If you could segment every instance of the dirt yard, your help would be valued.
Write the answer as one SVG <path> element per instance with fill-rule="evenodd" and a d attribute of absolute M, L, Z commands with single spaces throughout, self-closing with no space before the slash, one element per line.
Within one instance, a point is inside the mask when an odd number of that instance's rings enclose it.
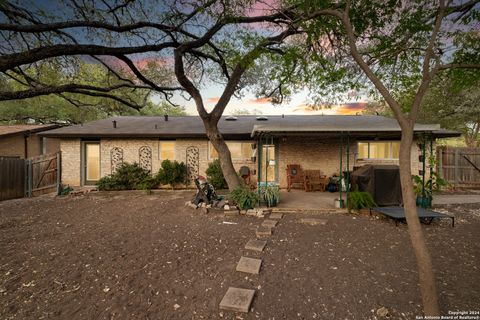
<path fill-rule="evenodd" d="M 258 218 L 244 216 L 229 218 L 214 214 L 204 215 L 183 205 L 192 193 L 166 192 L 153 195 L 84 196 L 60 198 L 44 197 L 0 202 L 0 319 L 333 319 L 376 319 L 378 308 L 387 307 L 391 319 L 412 319 L 421 314 L 420 297 L 415 264 L 405 224 L 397 226 L 391 221 L 367 217 L 338 214 L 315 216 L 328 219 L 327 225 L 305 225 L 298 222 L 305 215 L 294 214 L 286 215 L 275 229 L 263 253 L 254 253 L 244 250 L 245 243 L 254 237 L 255 229 L 261 222 Z M 453 229 L 447 221 L 424 226 L 434 261 L 442 311 L 445 315 L 450 310 L 480 310 L 480 204 L 448 207 L 456 217 L 456 225 Z M 244 314 L 219 310 L 219 303 L 229 286 L 256 289 L 256 295 L 249 314 Z M 235 273 L 235 267 L 241 255 L 264 258 L 259 276 Z M 223 224 L 224 220 L 238 224 Z"/>

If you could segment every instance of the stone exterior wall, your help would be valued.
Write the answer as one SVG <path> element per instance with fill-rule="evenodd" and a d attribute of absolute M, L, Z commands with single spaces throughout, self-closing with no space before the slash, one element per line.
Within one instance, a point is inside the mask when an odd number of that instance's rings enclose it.
<path fill-rule="evenodd" d="M 285 141 L 279 141 L 279 183 L 281 188 L 286 188 L 287 184 L 286 168 L 288 164 L 300 164 L 302 168 L 306 170 L 310 169 L 321 170 L 326 176 L 339 175 L 339 153 L 340 139 L 324 138 L 317 138 L 287 137 Z M 357 147 L 357 141 L 351 139 L 350 144 L 350 150 L 349 169 L 353 171 L 353 167 L 360 166 L 367 164 L 392 164 L 399 165 L 398 160 L 367 160 L 357 159 L 358 154 Z M 418 169 L 421 165 L 418 160 L 418 148 L 415 142 L 412 146 L 412 174 L 418 174 Z M 343 157 L 343 166 L 346 170 L 346 162 L 347 158 L 344 144 Z"/>
<path fill-rule="evenodd" d="M 61 176 L 62 184 L 66 185 L 75 186 L 81 186 L 81 143 L 80 139 L 62 139 L 60 143 L 61 157 Z"/>
<path fill-rule="evenodd" d="M 278 141 L 278 165 L 279 183 L 282 188 L 286 188 L 286 168 L 288 164 L 300 164 L 303 169 L 320 169 L 325 175 L 330 176 L 334 174 L 339 174 L 339 149 L 340 139 L 329 139 L 314 138 L 288 137 L 285 141 Z M 157 173 L 160 168 L 163 159 L 160 159 L 160 141 L 156 139 L 102 139 L 100 143 L 101 177 L 112 174 L 111 148 L 121 148 L 123 152 L 123 161 L 130 163 L 139 162 L 139 149 L 145 145 L 152 150 L 152 172 Z M 81 141 L 77 139 L 63 139 L 61 143 L 62 159 L 62 183 L 74 186 L 81 186 Z M 199 151 L 199 174 L 206 176 L 205 172 L 209 163 L 213 161 L 209 156 L 208 140 L 204 139 L 177 139 L 175 145 L 175 160 L 186 163 L 186 152 L 188 147 L 195 146 Z M 398 164 L 398 160 L 357 160 L 357 141 L 352 140 L 350 147 L 350 171 L 353 167 L 371 163 L 380 164 Z M 412 174 L 417 174 L 421 164 L 418 160 L 419 151 L 415 142 L 412 148 Z M 237 171 L 243 166 L 248 166 L 252 172 L 257 171 L 257 164 L 252 162 L 250 158 L 243 160 L 234 160 L 234 165 Z M 343 157 L 344 169 L 346 162 L 345 148 Z M 252 182 L 256 182 L 257 176 L 252 174 Z"/>

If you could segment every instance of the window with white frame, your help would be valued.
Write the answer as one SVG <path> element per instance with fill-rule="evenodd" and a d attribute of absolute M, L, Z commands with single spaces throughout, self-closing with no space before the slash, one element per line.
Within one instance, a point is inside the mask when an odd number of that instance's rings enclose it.
<path fill-rule="evenodd" d="M 358 152 L 358 159 L 399 159 L 400 141 L 365 141 L 363 142 L 358 142 L 357 146 Z"/>
<path fill-rule="evenodd" d="M 175 160 L 175 141 L 160 141 L 159 146 L 159 152 L 160 160 Z"/>
<path fill-rule="evenodd" d="M 227 141 L 226 143 L 230 151 L 233 160 L 244 160 L 251 159 L 252 155 L 252 151 L 251 142 L 233 141 Z M 209 159 L 214 159 L 218 158 L 218 153 L 214 146 L 209 141 Z"/>

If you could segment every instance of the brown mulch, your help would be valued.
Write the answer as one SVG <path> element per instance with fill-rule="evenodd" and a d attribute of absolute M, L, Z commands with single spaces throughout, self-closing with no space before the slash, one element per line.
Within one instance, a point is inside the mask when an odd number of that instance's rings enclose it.
<path fill-rule="evenodd" d="M 290 214 L 281 220 L 263 253 L 248 252 L 243 249 L 246 242 L 254 237 L 254 230 L 261 220 L 253 217 L 224 217 L 217 214 L 203 215 L 183 205 L 192 192 L 167 192 L 151 195 L 93 195 L 61 198 L 43 197 L 0 202 L 0 319 L 319 319 L 377 319 L 377 309 L 387 308 L 392 319 L 413 319 L 422 312 L 415 262 L 405 225 L 371 217 L 336 214 L 314 216 L 328 220 L 327 225 L 306 225 L 298 222 L 306 215 Z M 454 229 L 446 221 L 424 226 L 435 266 L 441 307 L 444 314 L 451 310 L 479 310 L 480 275 L 478 262 L 480 255 L 480 204 L 443 207 L 457 217 Z M 218 305 L 229 286 L 257 289 L 250 313 L 244 314 L 219 310 Z M 235 272 L 235 266 L 241 255 L 264 258 L 260 275 L 249 275 Z M 223 224 L 225 220 L 238 224 Z"/>

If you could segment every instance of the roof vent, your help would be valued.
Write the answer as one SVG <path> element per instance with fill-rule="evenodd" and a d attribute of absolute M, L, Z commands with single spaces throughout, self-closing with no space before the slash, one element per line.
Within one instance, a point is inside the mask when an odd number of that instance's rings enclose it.
<path fill-rule="evenodd" d="M 268 119 L 268 117 L 264 116 L 260 116 L 256 117 L 256 120 L 259 121 L 267 121 Z"/>
<path fill-rule="evenodd" d="M 227 116 L 225 120 L 228 121 L 236 121 L 238 118 L 234 116 Z"/>
<path fill-rule="evenodd" d="M 115 120 L 112 121 L 113 128 L 117 128 L 117 121 Z"/>
<path fill-rule="evenodd" d="M 164 120 L 167 121 L 169 120 L 169 118 L 168 114 L 165 114 L 164 116 Z"/>

